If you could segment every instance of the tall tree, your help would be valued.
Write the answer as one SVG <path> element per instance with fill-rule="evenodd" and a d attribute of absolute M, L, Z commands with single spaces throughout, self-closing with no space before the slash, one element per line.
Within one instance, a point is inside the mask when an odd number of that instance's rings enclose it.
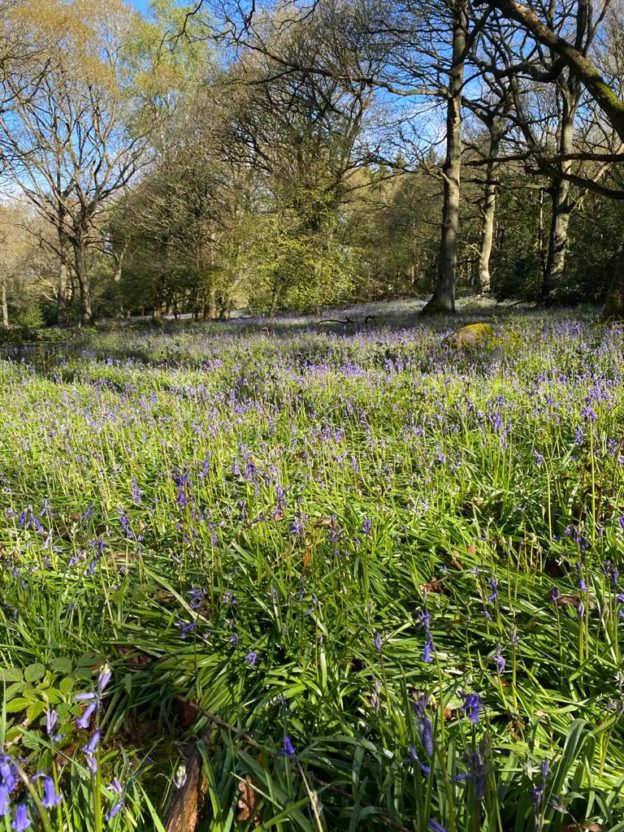
<path fill-rule="evenodd" d="M 37 46 L 36 60 L 13 64 L 4 81 L 12 99 L 11 106 L 0 117 L 0 147 L 14 180 L 42 216 L 55 228 L 55 247 L 59 262 L 57 292 L 59 323 L 67 322 L 67 297 L 70 275 L 76 276 L 80 297 L 80 323 L 88 324 L 94 321 L 88 260 L 96 221 L 106 202 L 129 183 L 145 159 L 148 138 L 156 123 L 149 76 L 138 74 L 132 63 L 133 31 L 139 19 L 121 0 L 70 0 L 24 0 L 10 9 L 11 21 L 27 30 L 32 44 Z"/>

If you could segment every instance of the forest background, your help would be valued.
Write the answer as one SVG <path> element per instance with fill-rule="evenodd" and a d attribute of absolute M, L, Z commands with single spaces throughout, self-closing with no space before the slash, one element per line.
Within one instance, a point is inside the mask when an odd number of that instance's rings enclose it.
<path fill-rule="evenodd" d="M 244 6 L 217 0 L 182 5 L 162 0 L 136 8 L 120 0 L 0 0 L 0 324 L 3 328 L 92 323 L 99 318 L 190 313 L 200 319 L 228 317 L 235 308 L 270 314 L 286 310 L 314 312 L 348 303 L 432 295 L 427 312 L 453 312 L 457 292 L 551 304 L 606 301 L 606 317 L 622 313 L 622 159 L 624 20 L 620 0 L 518 4 L 514 2 L 340 0 Z"/>

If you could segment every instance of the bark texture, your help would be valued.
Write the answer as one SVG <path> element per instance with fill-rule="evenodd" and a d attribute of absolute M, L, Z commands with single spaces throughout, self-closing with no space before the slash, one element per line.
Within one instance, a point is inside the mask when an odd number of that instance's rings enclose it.
<path fill-rule="evenodd" d="M 555 300 L 564 274 L 570 215 L 574 207 L 570 195 L 571 183 L 566 177 L 572 172 L 572 160 L 565 160 L 560 163 L 561 175 L 553 178 L 551 191 L 552 197 L 552 209 L 547 258 L 542 289 L 543 298 L 547 303 Z M 571 84 L 563 94 L 563 103 L 560 123 L 559 152 L 563 155 L 572 153 L 574 149 L 574 119 L 580 98 L 578 84 Z"/>
<path fill-rule="evenodd" d="M 498 155 L 501 137 L 496 127 L 493 126 L 490 133 L 490 140 L 488 161 L 486 171 L 486 184 L 484 190 L 484 194 L 482 214 L 482 233 L 479 257 L 479 289 L 482 294 L 489 294 L 491 290 L 490 259 L 493 246 L 497 193 L 497 186 L 495 180 L 496 159 Z"/>
<path fill-rule="evenodd" d="M 455 313 L 455 300 L 457 249 L 459 226 L 459 211 L 461 191 L 462 121 L 462 111 L 461 102 L 464 79 L 468 18 L 466 0 L 455 0 L 452 6 L 453 28 L 452 60 L 449 75 L 449 84 L 446 121 L 447 129 L 446 158 L 442 169 L 443 183 L 443 205 L 440 246 L 436 284 L 433 296 L 423 310 L 423 314 Z"/>
<path fill-rule="evenodd" d="M 604 320 L 620 320 L 624 319 L 624 245 L 621 245 L 617 255 L 613 277 L 605 302 L 601 317 Z"/>

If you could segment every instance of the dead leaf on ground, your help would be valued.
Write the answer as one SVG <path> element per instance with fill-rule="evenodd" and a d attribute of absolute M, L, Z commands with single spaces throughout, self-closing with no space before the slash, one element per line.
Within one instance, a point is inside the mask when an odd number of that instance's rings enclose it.
<path fill-rule="evenodd" d="M 433 579 L 423 584 L 419 587 L 421 591 L 426 593 L 449 594 L 447 589 L 444 584 L 442 580 L 437 579 Z"/>
<path fill-rule="evenodd" d="M 239 781 L 238 788 L 241 794 L 237 804 L 239 811 L 236 818 L 238 822 L 246 822 L 252 820 L 255 828 L 261 826 L 261 820 L 257 810 L 260 798 L 254 787 L 253 778 L 247 774 L 244 780 Z"/>

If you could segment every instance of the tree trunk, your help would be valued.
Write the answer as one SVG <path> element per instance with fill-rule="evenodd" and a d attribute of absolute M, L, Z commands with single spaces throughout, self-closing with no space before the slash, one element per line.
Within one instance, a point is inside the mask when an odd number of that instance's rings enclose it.
<path fill-rule="evenodd" d="M 2 318 L 1 326 L 4 330 L 9 328 L 8 299 L 7 298 L 7 290 L 6 277 L 4 274 L 0 279 L 0 302 Z"/>
<path fill-rule="evenodd" d="M 88 271 L 86 261 L 86 242 L 84 236 L 79 235 L 75 245 L 75 262 L 76 276 L 79 284 L 80 300 L 80 326 L 91 326 L 94 322 L 91 300 L 91 292 Z"/>
<path fill-rule="evenodd" d="M 563 177 L 572 172 L 572 160 L 565 160 L 560 163 L 561 176 L 554 177 L 552 184 L 552 211 L 548 245 L 548 251 L 542 289 L 542 297 L 547 303 L 555 300 L 562 281 L 564 272 L 570 215 L 573 207 L 570 198 L 570 182 Z M 559 152 L 563 155 L 572 153 L 574 149 L 574 120 L 577 108 L 578 92 L 578 85 L 574 84 L 575 91 L 570 90 L 563 93 L 563 107 L 560 128 Z"/>
<path fill-rule="evenodd" d="M 58 230 L 59 260 L 57 286 L 57 321 L 60 327 L 67 325 L 68 319 L 68 311 L 69 261 L 68 242 L 64 232 L 60 227 Z"/>
<path fill-rule="evenodd" d="M 619 320 L 624 319 L 624 244 L 619 249 L 616 259 L 614 272 L 611 284 L 605 300 L 605 304 L 601 316 L 602 320 Z"/>
<path fill-rule="evenodd" d="M 451 10 L 453 15 L 453 31 L 452 60 L 449 75 L 449 89 L 447 107 L 447 146 L 445 162 L 442 169 L 443 183 L 443 203 L 440 250 L 439 249 L 437 280 L 433 296 L 423 309 L 422 314 L 455 313 L 455 299 L 457 248 L 459 225 L 460 184 L 462 145 L 462 117 L 461 100 L 463 88 L 468 18 L 466 0 L 454 0 Z"/>
<path fill-rule="evenodd" d="M 496 162 L 501 136 L 494 124 L 491 129 L 488 161 L 486 171 L 486 183 L 484 191 L 483 210 L 482 214 L 483 220 L 481 246 L 479 256 L 479 270 L 478 274 L 479 290 L 482 294 L 489 294 L 491 289 L 490 259 L 493 245 L 497 192 L 497 186 L 494 180 Z"/>
<path fill-rule="evenodd" d="M 113 280 L 115 285 L 117 298 L 116 299 L 117 310 L 116 311 L 116 317 L 123 317 L 124 313 L 121 285 L 123 274 L 123 265 L 129 244 L 126 242 L 121 251 L 116 257 L 116 266 Z"/>

